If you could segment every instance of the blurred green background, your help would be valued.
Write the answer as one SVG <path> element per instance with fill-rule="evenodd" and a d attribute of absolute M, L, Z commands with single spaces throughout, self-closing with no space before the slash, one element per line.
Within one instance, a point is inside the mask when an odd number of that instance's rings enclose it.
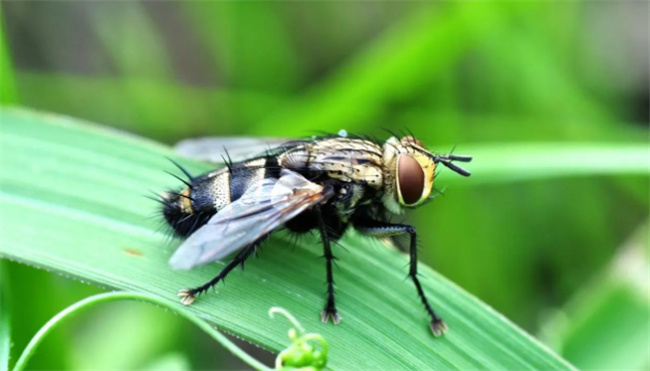
<path fill-rule="evenodd" d="M 616 144 L 648 143 L 649 106 L 648 69 L 648 3 L 642 2 L 306 2 L 136 2 L 42 2 L 2 2 L 2 102 L 69 115 L 125 130 L 169 144 L 194 135 L 303 136 L 322 131 L 359 133 L 387 137 L 383 129 L 411 129 L 429 148 L 466 154 L 463 147 L 547 142 Z M 576 175 L 553 180 L 523 181 L 494 185 L 472 185 L 472 177 L 446 189 L 446 196 L 412 213 L 408 219 L 420 228 L 422 260 L 531 333 L 580 368 L 648 369 L 649 324 L 648 227 L 649 179 L 643 176 L 587 177 Z M 30 363 L 33 369 L 134 368 L 236 368 L 243 367 L 192 326 L 166 312 L 144 304 L 111 304 L 82 316 L 50 337 Z M 3 275 L 9 279 L 13 309 L 14 358 L 43 323 L 67 304 L 102 290 L 18 264 L 3 262 Z"/>

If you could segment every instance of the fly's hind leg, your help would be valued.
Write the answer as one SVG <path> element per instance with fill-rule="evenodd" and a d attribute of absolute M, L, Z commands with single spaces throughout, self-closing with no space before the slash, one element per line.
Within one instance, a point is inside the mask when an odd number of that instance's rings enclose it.
<path fill-rule="evenodd" d="M 331 250 L 330 239 L 321 212 L 320 207 L 316 207 L 316 212 L 319 230 L 324 249 L 324 257 L 326 260 L 327 294 L 326 304 L 321 314 L 321 321 L 324 323 L 328 322 L 331 317 L 333 324 L 338 324 L 341 319 L 335 306 L 334 283 L 332 269 L 332 263 L 335 259 L 335 258 Z"/>
<path fill-rule="evenodd" d="M 380 238 L 392 237 L 406 234 L 410 234 L 410 245 L 409 249 L 410 263 L 409 275 L 415 286 L 419 297 L 427 312 L 431 316 L 430 328 L 434 336 L 441 336 L 447 331 L 447 327 L 444 321 L 435 312 L 429 302 L 420 283 L 417 273 L 417 253 L 416 232 L 414 227 L 409 225 L 383 223 L 379 222 L 373 222 L 371 223 L 359 223 L 355 224 L 355 228 L 365 235 Z"/>
<path fill-rule="evenodd" d="M 211 288 L 219 282 L 224 280 L 227 275 L 238 265 L 242 265 L 242 269 L 245 261 L 251 254 L 255 252 L 261 243 L 261 239 L 254 243 L 245 247 L 219 272 L 220 273 L 208 282 L 198 287 L 191 289 L 180 289 L 177 295 L 181 298 L 181 303 L 186 306 L 192 304 L 197 296 Z"/>

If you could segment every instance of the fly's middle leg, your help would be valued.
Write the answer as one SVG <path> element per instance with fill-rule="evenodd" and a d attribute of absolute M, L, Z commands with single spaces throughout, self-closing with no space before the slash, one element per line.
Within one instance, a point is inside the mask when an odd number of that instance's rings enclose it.
<path fill-rule="evenodd" d="M 425 294 L 417 274 L 417 251 L 416 232 L 414 227 L 409 225 L 382 223 L 376 221 L 371 224 L 355 224 L 355 228 L 365 235 L 380 238 L 392 237 L 405 234 L 410 234 L 410 245 L 409 249 L 410 261 L 409 275 L 413 282 L 423 305 L 431 318 L 430 328 L 434 336 L 441 336 L 447 331 L 447 327 L 444 321 L 435 312 L 429 302 Z"/>
<path fill-rule="evenodd" d="M 251 254 L 255 252 L 261 243 L 261 239 L 247 246 L 242 250 L 220 271 L 218 275 L 206 283 L 198 287 L 191 289 L 180 289 L 177 295 L 181 298 L 181 303 L 184 305 L 189 305 L 193 303 L 196 296 L 206 291 L 224 279 L 237 265 L 241 265 L 243 269 L 244 262 Z"/>
<path fill-rule="evenodd" d="M 335 306 L 334 283 L 332 269 L 332 262 L 336 259 L 331 250 L 330 238 L 328 234 L 326 226 L 324 222 L 320 207 L 316 207 L 316 212 L 319 230 L 324 249 L 324 258 L 326 259 L 327 283 L 327 297 L 325 306 L 321 314 L 321 319 L 325 324 L 331 317 L 333 324 L 338 324 L 341 319 Z"/>

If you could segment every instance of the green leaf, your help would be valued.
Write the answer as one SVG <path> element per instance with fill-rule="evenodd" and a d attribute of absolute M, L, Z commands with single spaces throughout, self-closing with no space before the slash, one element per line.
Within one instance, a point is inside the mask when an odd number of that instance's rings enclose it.
<path fill-rule="evenodd" d="M 208 133 L 231 132 L 237 129 L 246 127 L 268 115 L 269 111 L 285 100 L 281 97 L 274 97 L 256 92 L 224 89 L 208 89 L 134 77 L 116 78 L 112 77 L 80 76 L 74 74 L 21 72 L 18 76 L 25 104 L 44 110 L 59 112 L 100 122 L 105 124 L 155 136 L 156 140 L 165 141 Z M 91 106 L 79 103 L 78 96 L 86 96 L 95 103 Z"/>
<path fill-rule="evenodd" d="M 212 70 L 221 71 L 219 78 L 226 85 L 238 90 L 242 89 L 284 94 L 295 89 L 303 67 L 293 46 L 290 33 L 292 29 L 283 22 L 282 4 L 270 2 L 184 2 L 181 11 L 190 19 L 190 23 L 201 43 L 201 48 L 208 51 L 212 57 Z"/>
<path fill-rule="evenodd" d="M 225 284 L 199 298 L 188 310 L 225 330 L 276 352 L 287 347 L 286 324 L 268 320 L 268 307 L 281 306 L 293 313 L 308 331 L 321 334 L 330 345 L 329 368 L 336 369 L 362 367 L 372 369 L 573 369 L 570 365 L 490 308 L 425 266 L 420 265 L 423 285 L 434 306 L 448 323 L 450 330 L 443 338 L 433 338 L 427 325 L 427 316 L 419 303 L 413 285 L 406 278 L 407 257 L 376 242 L 351 233 L 340 242 L 346 249 L 334 248 L 339 259 L 336 271 L 337 301 L 343 321 L 337 326 L 319 323 L 319 313 L 324 301 L 324 271 L 321 248 L 315 239 L 306 238 L 293 245 L 285 235 L 274 237 L 261 251 L 260 258 L 246 264 L 246 271 L 233 273 Z M 150 190 L 159 191 L 179 186 L 178 182 L 163 172 L 174 168 L 164 157 L 173 155 L 167 147 L 113 130 L 103 129 L 67 118 L 18 110 L 5 110 L 2 114 L 2 134 L 0 138 L 0 212 L 1 256 L 111 288 L 147 293 L 178 306 L 177 289 L 199 285 L 213 277 L 223 264 L 217 263 L 189 271 L 172 271 L 166 262 L 179 242 L 166 239 L 165 233 L 155 230 L 160 222 L 147 217 L 158 215 L 158 205 L 142 196 Z M 181 161 L 195 172 L 209 170 L 211 165 Z"/>
<path fill-rule="evenodd" d="M 550 344 L 569 360 L 582 369 L 603 369 L 646 370 L 650 364 L 650 350 L 648 346 L 648 335 L 650 331 L 650 292 L 648 288 L 650 272 L 650 256 L 648 244 L 650 233 L 650 224 L 646 221 L 620 250 L 610 266 L 603 271 L 572 300 L 563 311 L 558 313 L 546 327 L 544 334 Z"/>
<path fill-rule="evenodd" d="M 632 174 L 646 176 L 650 175 L 648 144 L 646 143 L 620 144 L 549 143 L 544 144 L 534 143 L 511 144 L 468 147 L 464 152 L 471 153 L 474 157 L 473 163 L 467 166 L 472 168 L 475 174 L 471 184 L 495 183 L 571 176 L 575 177 L 580 176 Z"/>
<path fill-rule="evenodd" d="M 173 78 L 173 68 L 161 34 L 156 27 L 144 4 L 129 2 L 118 5 L 107 3 L 98 3 L 88 7 L 86 11 L 90 19 L 90 25 L 107 52 L 116 69 L 123 75 L 156 78 L 164 80 Z M 115 27 L 118 23 L 121 27 Z"/>
<path fill-rule="evenodd" d="M 175 353 L 170 353 L 144 366 L 141 370 L 149 370 L 153 371 L 160 370 L 176 370 L 178 371 L 191 370 L 189 362 L 186 357 L 181 354 Z"/>
<path fill-rule="evenodd" d="M 487 4 L 468 4 L 460 2 L 441 5 L 423 3 L 349 60 L 333 73 L 286 106 L 255 125 L 255 133 L 270 133 L 277 127 L 283 127 L 288 135 L 302 135 L 305 123 L 316 128 L 331 128 L 336 124 L 336 130 L 343 128 L 353 133 L 365 125 L 373 125 L 386 118 L 382 115 L 391 103 L 403 101 L 426 89 L 428 82 L 449 71 L 465 52 L 475 45 L 476 40 L 480 40 L 501 30 L 504 24 L 503 17 L 511 11 L 504 7 L 497 11 Z"/>
<path fill-rule="evenodd" d="M 0 86 L 0 104 L 14 104 L 18 102 L 19 98 L 15 81 L 15 75 L 13 65 L 11 59 L 11 52 L 7 40 L 5 29 L 4 19 L 2 11 L 0 7 Z"/>

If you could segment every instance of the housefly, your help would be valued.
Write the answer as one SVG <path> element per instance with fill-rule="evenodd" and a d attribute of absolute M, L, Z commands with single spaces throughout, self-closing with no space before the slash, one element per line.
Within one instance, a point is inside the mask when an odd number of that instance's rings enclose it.
<path fill-rule="evenodd" d="M 350 227 L 370 237 L 382 238 L 410 237 L 409 251 L 410 259 L 409 275 L 431 320 L 430 327 L 435 336 L 441 336 L 448 328 L 430 305 L 417 275 L 416 228 L 410 225 L 390 223 L 390 217 L 421 205 L 432 199 L 434 176 L 440 164 L 463 176 L 470 176 L 469 172 L 453 162 L 470 162 L 472 157 L 449 154 L 439 155 L 430 152 L 413 136 L 392 137 L 382 144 L 374 139 L 341 134 L 296 140 L 224 138 L 204 138 L 181 142 L 176 149 L 183 155 L 204 160 L 226 162 L 222 168 L 194 177 L 181 168 L 188 178 L 181 192 L 167 192 L 162 196 L 164 218 L 178 236 L 187 238 L 169 260 L 174 269 L 189 269 L 223 259 L 236 252 L 233 259 L 210 281 L 198 287 L 180 290 L 178 295 L 184 305 L 190 305 L 196 297 L 225 278 L 236 266 L 243 263 L 273 231 L 283 227 L 294 233 L 318 232 L 323 245 L 326 268 L 327 291 L 325 305 L 321 315 L 322 322 L 339 323 L 340 319 L 335 304 L 332 265 L 334 257 L 331 246 Z M 230 154 L 224 157 L 224 147 Z"/>

